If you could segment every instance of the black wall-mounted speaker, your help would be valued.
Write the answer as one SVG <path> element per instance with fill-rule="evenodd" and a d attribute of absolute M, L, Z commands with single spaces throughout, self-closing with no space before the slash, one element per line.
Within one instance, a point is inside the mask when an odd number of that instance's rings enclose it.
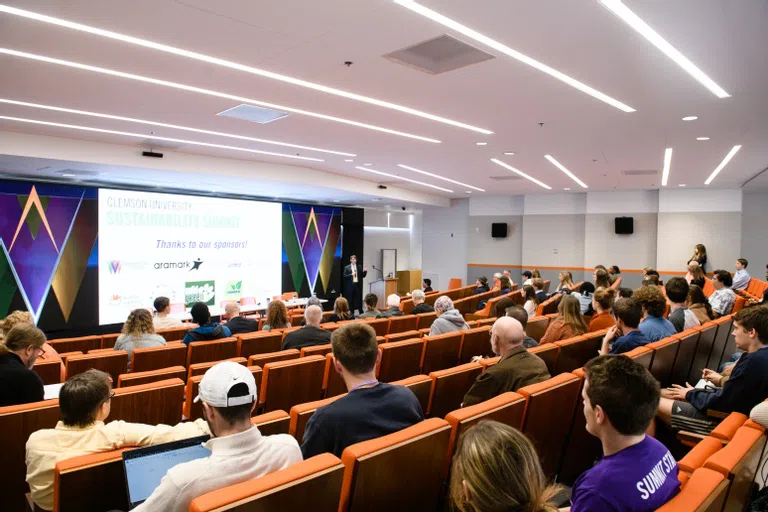
<path fill-rule="evenodd" d="M 492 238 L 506 238 L 508 230 L 508 223 L 492 223 Z"/>
<path fill-rule="evenodd" d="M 615 217 L 615 234 L 633 234 L 634 230 L 634 221 L 633 217 Z"/>

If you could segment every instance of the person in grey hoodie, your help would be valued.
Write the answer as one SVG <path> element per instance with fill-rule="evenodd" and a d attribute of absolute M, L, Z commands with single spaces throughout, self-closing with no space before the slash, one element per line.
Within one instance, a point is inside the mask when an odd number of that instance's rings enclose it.
<path fill-rule="evenodd" d="M 469 329 L 469 326 L 459 311 L 454 308 L 453 301 L 447 296 L 441 296 L 436 301 L 434 307 L 437 317 L 431 326 L 429 336 Z"/>

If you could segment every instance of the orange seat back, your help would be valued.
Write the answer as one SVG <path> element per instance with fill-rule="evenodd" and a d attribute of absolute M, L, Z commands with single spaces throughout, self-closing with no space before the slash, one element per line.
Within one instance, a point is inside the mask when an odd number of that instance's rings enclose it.
<path fill-rule="evenodd" d="M 450 278 L 448 286 L 448 290 L 452 290 L 457 289 L 462 287 L 462 279 L 458 278 Z"/>
<path fill-rule="evenodd" d="M 409 388 L 416 396 L 421 406 L 422 410 L 425 414 L 429 406 L 430 395 L 432 380 L 431 378 L 425 375 L 416 375 L 411 377 L 392 382 L 389 384 L 403 386 Z"/>
<path fill-rule="evenodd" d="M 257 365 L 263 368 L 267 363 L 296 359 L 300 357 L 300 351 L 297 349 L 290 349 L 286 350 L 252 355 L 248 358 L 247 366 Z"/>
<path fill-rule="evenodd" d="M 443 370 L 431 372 L 429 376 L 431 383 L 430 398 L 426 414 L 437 417 L 442 417 L 454 410 L 460 408 L 464 397 L 482 371 L 482 366 L 475 362 L 471 362 Z"/>
<path fill-rule="evenodd" d="M 187 347 L 182 343 L 180 344 L 171 344 L 164 346 L 139 348 L 135 348 L 132 352 L 131 357 L 131 371 L 138 372 L 157 370 L 173 366 L 186 366 Z"/>
<path fill-rule="evenodd" d="M 559 347 L 553 343 L 549 343 L 547 344 L 541 345 L 527 349 L 529 353 L 535 354 L 544 361 L 550 374 L 554 376 L 557 363 L 557 359 L 559 351 Z"/>
<path fill-rule="evenodd" d="M 414 330 L 417 328 L 418 318 L 416 315 L 409 314 L 404 316 L 394 317 L 390 317 L 387 334 L 394 334 L 402 332 Z"/>
<path fill-rule="evenodd" d="M 418 318 L 417 326 L 416 329 L 421 330 L 421 329 L 430 328 L 432 324 L 436 319 L 438 315 L 434 312 L 430 312 L 428 313 L 423 313 L 416 315 Z"/>
<path fill-rule="evenodd" d="M 37 373 L 45 385 L 61 383 L 62 379 L 62 361 L 55 359 L 44 359 L 38 358 L 35 362 L 32 369 Z"/>
<path fill-rule="evenodd" d="M 323 380 L 324 397 L 329 398 L 347 393 L 346 383 L 335 369 L 334 364 L 334 357 L 332 353 L 328 353 L 325 355 L 326 361 Z"/>
<path fill-rule="evenodd" d="M 648 370 L 652 364 L 654 356 L 654 351 L 647 346 L 640 346 L 635 348 L 630 351 L 622 354 L 634 360 Z"/>
<path fill-rule="evenodd" d="M 289 434 L 295 438 L 299 444 L 302 444 L 304 433 L 306 426 L 310 419 L 318 409 L 332 403 L 346 394 L 342 394 L 329 398 L 321 400 L 299 404 L 292 407 L 290 411 L 290 417 Z"/>
<path fill-rule="evenodd" d="M 261 433 L 266 436 L 280 434 L 289 434 L 290 417 L 287 412 L 280 410 L 276 410 L 271 412 L 251 417 L 251 424 L 256 425 Z"/>
<path fill-rule="evenodd" d="M 458 364 L 459 354 L 463 337 L 463 330 L 454 332 L 432 336 L 427 336 L 423 337 L 424 345 L 421 363 L 421 373 L 428 374 L 434 371 L 450 368 Z"/>
<path fill-rule="evenodd" d="M 538 342 L 543 336 L 549 324 L 550 320 L 548 317 L 542 316 L 536 316 L 536 317 L 529 319 L 525 331 L 526 335 L 534 339 Z"/>
<path fill-rule="evenodd" d="M 647 345 L 646 346 L 654 351 L 653 359 L 649 369 L 652 375 L 661 383 L 662 387 L 668 387 L 671 382 L 671 375 L 677 355 L 680 344 L 679 338 L 674 337 L 665 338 Z"/>
<path fill-rule="evenodd" d="M 56 463 L 54 471 L 54 512 L 97 510 L 128 510 L 128 499 L 123 466 L 122 453 L 127 449 L 120 449 L 111 451 L 89 454 L 66 459 Z"/>
<path fill-rule="evenodd" d="M 674 363 L 670 378 L 671 383 L 683 385 L 688 379 L 694 357 L 696 353 L 700 335 L 700 331 L 693 328 L 684 331 L 674 336 L 679 339 L 679 344 L 678 353 Z M 698 372 L 699 378 L 702 373 Z M 695 382 L 698 382 L 698 377 Z"/>
<path fill-rule="evenodd" d="M 93 349 L 101 349 L 101 336 L 97 335 L 92 336 L 87 336 L 71 338 L 64 338 L 49 340 L 48 343 L 59 353 L 63 353 L 76 351 L 80 351 L 84 354 Z"/>
<path fill-rule="evenodd" d="M 192 342 L 188 345 L 186 366 L 188 367 L 192 364 L 211 361 L 220 361 L 238 356 L 238 338 L 230 337 L 209 341 L 202 341 Z"/>
<path fill-rule="evenodd" d="M 421 333 L 416 330 L 410 330 L 402 332 L 385 336 L 385 342 L 394 342 L 411 339 L 417 338 L 421 337 Z"/>
<path fill-rule="evenodd" d="M 260 331 L 256 332 L 237 335 L 238 341 L 238 356 L 247 358 L 252 355 L 279 351 L 281 347 L 283 335 L 280 331 Z"/>
<path fill-rule="evenodd" d="M 109 374 L 112 379 L 113 385 L 117 384 L 119 375 L 127 372 L 128 356 L 127 351 L 121 350 L 118 351 L 113 350 L 103 353 L 78 355 L 67 358 L 66 365 L 66 374 L 68 378 L 86 371 L 90 369 L 97 369 Z"/>
<path fill-rule="evenodd" d="M 128 422 L 155 425 L 159 424 L 174 425 L 178 423 L 181 416 L 184 392 L 184 383 L 181 379 L 173 378 L 140 385 L 117 388 L 113 389 L 114 395 L 111 400 L 110 420 L 122 420 Z"/>
<path fill-rule="evenodd" d="M 208 361 L 206 362 L 198 363 L 190 365 L 188 369 L 187 379 L 196 376 L 200 376 L 204 375 L 208 369 L 223 361 Z M 247 360 L 242 357 L 235 357 L 224 360 L 235 362 L 244 366 L 247 364 Z"/>
<path fill-rule="evenodd" d="M 678 494 L 664 505 L 656 510 L 656 512 L 719 512 L 723 509 L 729 482 L 716 472 L 705 468 L 700 468 L 694 472 Z"/>
<path fill-rule="evenodd" d="M 183 380 L 187 380 L 187 369 L 182 366 L 174 366 L 158 370 L 154 370 L 143 372 L 134 372 L 122 374 L 118 377 L 117 383 L 117 387 L 135 386 L 172 378 L 177 378 Z"/>
<path fill-rule="evenodd" d="M 321 356 L 308 356 L 303 358 L 267 363 L 264 367 L 259 399 L 263 407 L 263 412 L 269 412 L 277 409 L 288 410 L 295 405 L 307 402 L 315 401 L 322 398 L 324 372 L 326 359 Z"/>
<path fill-rule="evenodd" d="M 416 375 L 420 373 L 424 342 L 422 338 L 411 339 L 392 343 L 384 343 L 379 347 L 382 352 L 381 360 L 377 370 L 377 378 L 383 382 L 390 382 L 402 379 Z"/>
<path fill-rule="evenodd" d="M 312 355 L 317 355 L 325 357 L 326 354 L 331 353 L 332 347 L 330 343 L 329 344 L 304 347 L 300 349 L 300 357 L 304 357 Z"/>
<path fill-rule="evenodd" d="M 470 362 L 474 356 L 481 356 L 485 357 L 493 355 L 491 347 L 490 332 L 491 326 L 484 326 L 465 330 L 460 349 L 459 358 L 459 364 L 464 364 Z"/>

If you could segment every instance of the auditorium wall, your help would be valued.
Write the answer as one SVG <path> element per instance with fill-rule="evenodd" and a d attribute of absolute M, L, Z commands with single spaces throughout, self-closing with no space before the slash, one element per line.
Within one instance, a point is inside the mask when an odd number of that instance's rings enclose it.
<path fill-rule="evenodd" d="M 759 191 L 761 192 L 744 193 L 742 205 L 741 222 L 742 235 L 741 256 L 749 261 L 748 270 L 751 276 L 761 279 L 765 279 L 766 264 L 768 264 L 768 191 Z"/>
<path fill-rule="evenodd" d="M 365 210 L 364 239 L 363 256 L 358 255 L 359 262 L 368 267 L 368 272 L 363 281 L 363 295 L 367 294 L 370 289 L 370 283 L 381 278 L 381 274 L 372 267 L 382 268 L 381 249 L 397 249 L 397 270 L 403 270 L 414 268 L 411 259 L 411 232 L 409 215 L 401 212 L 390 212 L 375 210 Z M 344 265 L 349 263 L 345 260 Z"/>

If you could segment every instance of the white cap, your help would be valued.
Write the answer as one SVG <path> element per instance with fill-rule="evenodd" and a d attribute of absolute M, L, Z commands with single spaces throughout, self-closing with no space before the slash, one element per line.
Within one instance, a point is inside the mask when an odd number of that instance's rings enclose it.
<path fill-rule="evenodd" d="M 202 401 L 214 407 L 224 408 L 252 403 L 256 400 L 257 388 L 253 374 L 243 365 L 229 361 L 224 361 L 207 370 L 202 379 L 199 386 L 199 393 L 194 402 Z M 231 388 L 240 383 L 245 383 L 248 387 L 248 395 L 228 398 L 228 394 Z"/>

